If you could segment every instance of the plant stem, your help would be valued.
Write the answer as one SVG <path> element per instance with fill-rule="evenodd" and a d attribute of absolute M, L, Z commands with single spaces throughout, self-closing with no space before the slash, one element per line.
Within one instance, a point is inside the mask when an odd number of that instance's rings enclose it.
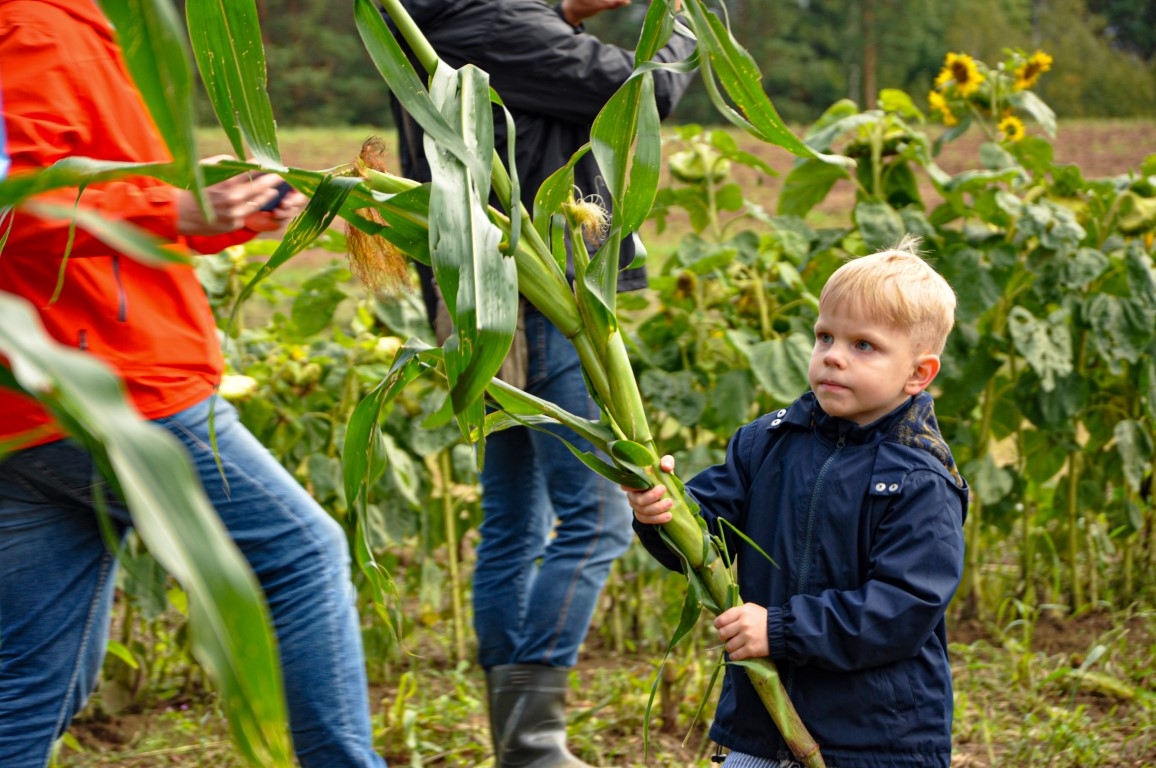
<path fill-rule="evenodd" d="M 716 605 L 725 610 L 729 605 L 735 584 L 733 577 L 708 535 L 702 520 L 688 505 L 685 493 L 676 477 L 655 467 L 646 469 L 652 480 L 665 486 L 669 497 L 675 502 L 672 508 L 673 519 L 662 527 L 673 546 L 705 585 Z M 754 658 L 741 663 L 776 726 L 797 759 L 807 768 L 824 768 L 825 764 L 817 744 L 806 728 L 789 698 L 776 665 L 769 657 Z"/>
<path fill-rule="evenodd" d="M 460 663 L 467 658 L 467 651 L 465 633 L 465 616 L 462 597 L 465 588 L 461 576 L 458 556 L 459 542 L 456 531 L 455 515 L 456 511 L 452 496 L 452 468 L 451 453 L 449 449 L 444 449 L 438 453 L 439 469 L 447 553 L 451 585 L 451 604 L 456 661 Z"/>
<path fill-rule="evenodd" d="M 1078 491 L 1080 472 L 1080 453 L 1076 451 L 1069 451 L 1067 460 L 1068 474 L 1067 478 L 1068 492 L 1067 504 L 1068 544 L 1067 558 L 1071 583 L 1071 599 L 1073 611 L 1078 611 L 1084 604 L 1083 586 L 1079 566 L 1079 537 L 1078 530 L 1079 514 Z"/>

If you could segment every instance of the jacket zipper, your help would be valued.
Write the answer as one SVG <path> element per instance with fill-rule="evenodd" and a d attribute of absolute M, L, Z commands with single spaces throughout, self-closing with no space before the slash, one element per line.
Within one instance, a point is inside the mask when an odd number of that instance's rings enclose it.
<path fill-rule="evenodd" d="M 127 321 L 127 296 L 124 287 L 121 272 L 120 255 L 116 253 L 113 257 L 112 266 L 114 278 L 117 286 L 118 302 L 118 321 L 123 323 Z"/>
<path fill-rule="evenodd" d="M 824 462 L 816 478 L 813 488 L 809 506 L 803 544 L 803 557 L 792 594 L 801 594 L 806 586 L 810 570 L 814 540 L 814 532 L 818 503 L 828 472 L 841 453 L 845 445 L 845 436 L 840 436 L 833 451 Z M 788 695 L 792 693 L 795 674 L 795 668 L 793 664 L 788 671 L 787 680 L 785 685 Z"/>

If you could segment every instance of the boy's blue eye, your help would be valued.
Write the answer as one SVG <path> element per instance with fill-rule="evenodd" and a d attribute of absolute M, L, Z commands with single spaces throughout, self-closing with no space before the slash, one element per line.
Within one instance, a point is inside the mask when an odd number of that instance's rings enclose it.
<path fill-rule="evenodd" d="M 864 340 L 860 340 L 855 343 L 855 348 L 861 351 L 869 351 L 875 348 L 870 342 Z"/>
<path fill-rule="evenodd" d="M 821 332 L 816 332 L 816 339 L 821 343 L 827 344 L 832 342 L 833 337 L 829 333 Z"/>

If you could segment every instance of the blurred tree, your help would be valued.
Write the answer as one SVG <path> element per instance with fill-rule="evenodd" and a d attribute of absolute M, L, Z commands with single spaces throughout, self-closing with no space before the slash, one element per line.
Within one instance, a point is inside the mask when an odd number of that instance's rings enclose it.
<path fill-rule="evenodd" d="M 1049 0 L 1049 9 L 1040 22 L 1041 46 L 1055 57 L 1055 64 L 1049 77 L 1040 82 L 1039 95 L 1052 106 L 1060 117 L 1095 117 L 1156 116 L 1156 85 L 1151 72 L 1137 56 L 1113 48 L 1107 31 L 1108 21 L 1103 17 L 1089 12 L 1084 0 Z"/>
<path fill-rule="evenodd" d="M 1041 94 L 1063 117 L 1098 116 L 1152 116 L 1156 111 L 1156 2 L 1151 0 L 880 0 L 719 0 L 740 43 L 749 50 L 762 71 L 764 87 L 785 120 L 796 125 L 811 122 L 837 99 L 848 98 L 869 109 L 882 88 L 897 88 L 918 96 L 927 92 L 948 51 L 965 52 L 987 61 L 1001 61 L 1007 48 L 1043 49 L 1055 56 L 1055 70 L 1040 84 Z M 388 93 L 356 34 L 350 5 L 322 0 L 256 0 L 265 38 L 270 91 L 280 124 L 293 126 L 352 124 L 389 127 Z M 635 0 L 632 5 L 588 20 L 589 31 L 626 48 L 635 46 L 648 0 Z M 673 115 L 674 121 L 708 123 L 719 120 L 700 81 L 696 81 Z M 185 0 L 176 0 L 182 13 Z M 213 119 L 205 106 L 204 119 Z"/>
<path fill-rule="evenodd" d="M 1091 11 L 1103 15 L 1107 21 L 1106 36 L 1113 46 L 1133 53 L 1150 62 L 1156 57 L 1156 3 L 1151 0 L 1089 0 L 1088 6 Z"/>

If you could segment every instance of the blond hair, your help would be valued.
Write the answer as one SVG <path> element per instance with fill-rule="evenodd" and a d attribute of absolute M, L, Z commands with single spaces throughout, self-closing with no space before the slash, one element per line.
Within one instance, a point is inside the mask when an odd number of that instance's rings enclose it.
<path fill-rule="evenodd" d="M 842 304 L 852 311 L 888 326 L 908 332 L 920 353 L 941 354 L 954 323 L 956 296 L 949 283 L 919 256 L 920 238 L 907 234 L 896 247 L 852 260 L 834 271 L 822 290 L 819 303 L 820 310 Z"/>

